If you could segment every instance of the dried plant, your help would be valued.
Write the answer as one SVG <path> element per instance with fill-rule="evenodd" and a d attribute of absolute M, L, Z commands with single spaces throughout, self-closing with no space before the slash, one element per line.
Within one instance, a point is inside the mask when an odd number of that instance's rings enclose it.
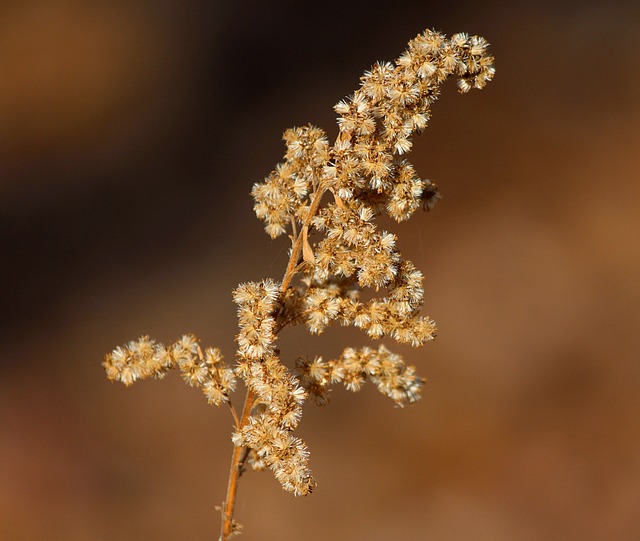
<path fill-rule="evenodd" d="M 396 235 L 378 229 L 374 218 L 383 212 L 400 223 L 422 206 L 430 207 L 440 198 L 435 183 L 418 178 L 412 165 L 401 157 L 411 149 L 411 136 L 427 126 L 432 102 L 438 97 L 442 83 L 450 76 L 456 76 L 460 92 L 483 87 L 494 75 L 493 59 L 483 38 L 459 33 L 449 38 L 429 29 L 411 41 L 395 63 L 376 63 L 361 79 L 360 87 L 351 97 L 337 104 L 339 133 L 332 147 L 322 129 L 312 126 L 288 129 L 283 136 L 287 149 L 283 160 L 263 182 L 253 185 L 254 209 L 272 238 L 288 233 L 291 244 L 289 262 L 280 283 L 270 279 L 238 285 L 232 296 L 238 308 L 237 362 L 233 368 L 223 362 L 219 349 L 202 349 L 195 337 L 188 334 L 167 347 L 144 336 L 110 352 L 103 363 L 109 379 L 128 384 L 149 377 L 161 378 L 175 367 L 189 385 L 200 388 L 211 405 L 228 404 L 234 420 L 233 449 L 226 497 L 222 507 L 221 541 L 241 530 L 233 518 L 238 479 L 247 463 L 255 470 L 270 469 L 283 488 L 297 496 L 309 494 L 316 484 L 308 467 L 309 452 L 304 442 L 295 435 L 305 400 L 312 398 L 319 406 L 328 402 L 330 384 L 341 383 L 349 390 L 358 391 L 367 379 L 400 407 L 418 400 L 424 382 L 402 358 L 385 347 L 346 348 L 337 359 L 325 360 L 318 356 L 297 359 L 293 368 L 282 363 L 276 343 L 277 334 L 286 326 L 304 324 L 312 334 L 319 334 L 334 323 L 361 328 L 372 340 L 388 336 L 398 342 L 418 347 L 435 338 L 435 323 L 419 313 L 423 302 L 423 274 L 396 250 Z M 245 383 L 246 395 L 243 408 L 238 413 L 230 399 L 239 377 Z M 363 300 L 361 293 L 367 288 L 378 293 L 369 300 Z"/>

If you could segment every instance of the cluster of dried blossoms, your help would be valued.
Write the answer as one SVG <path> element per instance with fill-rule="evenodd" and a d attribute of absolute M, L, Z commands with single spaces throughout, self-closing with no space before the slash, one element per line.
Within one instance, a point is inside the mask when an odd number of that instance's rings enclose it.
<path fill-rule="evenodd" d="M 395 354 L 385 347 L 356 349 L 348 348 L 337 359 L 325 361 L 320 357 L 297 359 L 294 371 L 282 363 L 275 343 L 278 332 L 287 325 L 304 324 L 312 334 L 319 334 L 334 323 L 358 327 L 374 339 L 388 336 L 400 343 L 420 346 L 434 337 L 435 323 L 419 313 L 423 302 L 422 273 L 396 250 L 396 235 L 377 228 L 374 218 L 384 212 L 398 222 L 408 219 L 421 205 L 431 207 L 439 197 L 436 185 L 417 176 L 413 166 L 401 157 L 412 149 L 411 136 L 427 126 L 431 103 L 438 97 L 442 83 L 451 76 L 457 77 L 460 92 L 483 87 L 494 75 L 493 59 L 483 38 L 458 33 L 449 39 L 435 31 L 427 31 L 413 39 L 395 63 L 378 63 L 361 78 L 360 88 L 348 99 L 337 103 L 339 133 L 332 147 L 322 129 L 312 126 L 287 130 L 283 136 L 287 149 L 284 161 L 262 182 L 253 186 L 254 210 L 273 239 L 288 232 L 292 243 L 288 267 L 280 284 L 271 280 L 240 285 L 232 296 L 238 307 L 239 326 L 237 364 L 233 370 L 222 363 L 218 350 L 208 349 L 203 353 L 194 338 L 187 335 L 167 349 L 145 337 L 109 354 L 104 364 L 109 378 L 128 384 L 148 376 L 161 377 L 171 368 L 178 367 L 187 383 L 200 387 L 212 404 L 227 402 L 239 376 L 249 390 L 241 417 L 235 412 L 234 446 L 238 474 L 245 459 L 256 469 L 270 468 L 284 489 L 300 496 L 309 493 L 315 484 L 307 466 L 308 451 L 304 443 L 294 435 L 305 399 L 312 397 L 319 405 L 327 402 L 329 385 L 342 382 L 348 390 L 357 391 L 367 378 L 400 406 L 419 400 L 423 380 Z M 231 525 L 232 506 L 228 495 L 223 519 Z M 366 287 L 379 293 L 372 300 L 362 300 L 361 293 Z M 231 499 L 236 494 L 230 479 Z"/>
<path fill-rule="evenodd" d="M 222 362 L 222 356 L 219 348 L 207 348 L 204 353 L 193 335 L 184 335 L 181 339 L 167 347 L 152 340 L 145 336 L 118 347 L 107 355 L 103 364 L 109 380 L 122 382 L 125 386 L 129 386 L 139 379 L 150 377 L 161 379 L 172 369 L 177 368 L 188 385 L 201 388 L 209 403 L 216 406 L 229 401 L 229 395 L 236 389 L 236 378 L 233 370 Z"/>

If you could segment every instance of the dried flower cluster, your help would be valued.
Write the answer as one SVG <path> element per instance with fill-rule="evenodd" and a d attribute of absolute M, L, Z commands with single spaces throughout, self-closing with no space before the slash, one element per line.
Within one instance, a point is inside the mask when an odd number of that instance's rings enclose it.
<path fill-rule="evenodd" d="M 233 370 L 222 363 L 218 349 L 201 350 L 195 338 L 188 335 L 167 348 L 144 337 L 110 353 L 104 363 L 109 378 L 128 385 L 144 377 L 163 377 L 170 368 L 178 368 L 187 383 L 201 388 L 211 404 L 229 403 L 235 420 L 234 447 L 221 538 L 226 539 L 238 530 L 232 514 L 237 480 L 246 461 L 255 469 L 270 468 L 284 489 L 296 495 L 307 495 L 315 485 L 308 467 L 308 449 L 294 433 L 300 420 L 304 401 L 310 396 L 319 406 L 327 403 L 330 384 L 339 383 L 356 392 L 367 379 L 400 406 L 419 400 L 423 381 L 401 358 L 382 345 L 377 348 L 346 348 L 337 359 L 325 361 L 320 357 L 296 359 L 293 369 L 281 361 L 275 339 L 282 327 L 304 324 L 312 334 L 320 334 L 333 323 L 360 328 L 373 340 L 387 336 L 400 343 L 418 347 L 435 337 L 435 323 L 420 313 L 424 294 L 422 273 L 396 249 L 396 235 L 378 228 L 374 219 L 383 212 L 398 222 L 408 219 L 420 206 L 432 207 L 439 198 L 436 184 L 418 177 L 412 165 L 402 157 L 412 149 L 411 136 L 427 126 L 431 107 L 447 77 L 456 76 L 460 92 L 484 87 L 494 74 L 493 59 L 483 38 L 458 33 L 449 39 L 435 31 L 427 31 L 413 39 L 395 63 L 377 63 L 361 79 L 360 87 L 351 97 L 337 104 L 339 134 L 331 146 L 323 130 L 312 125 L 287 130 L 283 137 L 287 148 L 284 159 L 264 181 L 253 186 L 254 209 L 272 239 L 287 233 L 292 243 L 288 265 L 281 283 L 270 280 L 241 284 L 232 295 L 238 307 L 237 364 Z M 238 377 L 243 380 L 248 393 L 240 416 L 229 401 Z M 366 287 L 377 294 L 365 302 L 361 294 Z"/>
<path fill-rule="evenodd" d="M 122 382 L 127 387 L 137 380 L 152 377 L 162 379 L 170 369 L 177 368 L 188 385 L 201 388 L 209 403 L 216 406 L 229 401 L 229 395 L 236 389 L 236 378 L 233 369 L 222 363 L 222 356 L 218 348 L 208 348 L 203 352 L 195 337 L 191 335 L 184 335 L 181 339 L 167 347 L 144 336 L 123 346 L 118 347 L 107 355 L 103 365 L 110 380 Z"/>
<path fill-rule="evenodd" d="M 407 367 L 400 356 L 389 351 L 384 345 L 380 345 L 377 351 L 365 346 L 360 349 L 346 348 L 338 359 L 326 362 L 320 357 L 316 357 L 312 360 L 300 358 L 296 361 L 296 365 L 302 385 L 315 400 L 318 405 L 324 405 L 328 402 L 327 389 L 330 384 L 341 383 L 350 391 L 357 392 L 368 377 L 373 382 L 381 393 L 389 397 L 400 406 L 418 400 L 423 380 L 415 375 L 415 369 L 411 366 Z"/>
<path fill-rule="evenodd" d="M 250 463 L 256 469 L 270 468 L 284 489 L 297 495 L 309 494 L 315 484 L 307 467 L 308 452 L 304 443 L 291 434 L 300 420 L 306 393 L 297 380 L 280 361 L 274 344 L 276 325 L 274 314 L 280 297 L 280 286 L 271 280 L 266 280 L 260 283 L 241 284 L 234 292 L 233 298 L 237 305 L 240 332 L 237 337 L 239 362 L 236 370 L 256 397 L 255 404 L 262 406 L 233 436 L 234 445 L 252 450 Z"/>

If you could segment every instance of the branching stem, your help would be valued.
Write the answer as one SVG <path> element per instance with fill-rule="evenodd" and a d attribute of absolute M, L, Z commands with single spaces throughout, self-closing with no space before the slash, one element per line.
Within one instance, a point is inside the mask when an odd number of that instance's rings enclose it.
<path fill-rule="evenodd" d="M 222 523 L 219 541 L 227 541 L 234 532 L 236 523 L 233 519 L 238 481 L 249 452 L 248 448 L 244 446 L 234 446 L 229 473 L 227 492 L 222 511 Z M 293 278 L 300 268 L 298 264 L 303 246 L 303 234 L 294 235 L 295 240 L 290 258 L 282 281 L 281 290 L 284 293 L 290 285 Z M 248 422 L 256 397 L 252 390 L 248 389 L 240 420 L 232 409 L 237 431 L 241 430 Z M 326 190 L 321 183 L 313 194 L 308 214 L 301 228 L 308 230 L 312 220 L 319 208 L 322 197 Z"/>
<path fill-rule="evenodd" d="M 292 252 L 282 281 L 281 290 L 284 293 L 289 286 L 298 269 L 297 268 L 298 263 L 302 251 L 303 243 L 303 235 L 299 233 L 292 248 Z M 316 191 L 313 193 L 310 207 L 306 218 L 301 229 L 308 229 L 313 218 L 319 209 L 322 197 L 326 190 L 321 182 Z"/>

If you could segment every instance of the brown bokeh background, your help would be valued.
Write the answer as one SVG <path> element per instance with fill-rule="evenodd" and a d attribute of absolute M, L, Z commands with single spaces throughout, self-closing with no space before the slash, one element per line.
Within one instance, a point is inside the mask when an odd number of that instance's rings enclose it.
<path fill-rule="evenodd" d="M 213 409 L 174 374 L 161 382 L 142 382 L 129 389 L 108 383 L 99 363 L 108 350 L 144 333 L 166 343 L 189 331 L 233 357 L 236 322 L 230 291 L 239 282 L 283 275 L 286 241 L 270 241 L 252 212 L 248 190 L 282 158 L 284 129 L 312 122 L 336 134 L 332 105 L 356 89 L 359 75 L 376 60 L 394 60 L 413 36 L 427 27 L 485 35 L 496 57 L 497 77 L 485 90 L 460 97 L 449 83 L 410 156 L 419 173 L 438 182 L 445 197 L 434 210 L 391 229 L 399 234 L 401 250 L 426 274 L 426 311 L 439 325 L 439 339 L 420 350 L 400 349 L 428 380 L 422 402 L 402 411 L 368 388 L 356 396 L 337 388 L 328 408 L 307 407 L 299 431 L 311 448 L 311 464 L 319 485 L 312 497 L 297 499 L 281 491 L 270 473 L 250 473 L 241 479 L 237 517 L 246 527 L 242 539 L 491 540 L 634 540 L 640 538 L 640 401 L 638 394 L 640 343 L 640 70 L 638 2 L 390 2 L 267 2 L 44 0 L 3 2 L 0 11 L 0 213 L 2 317 L 0 329 L 0 540 L 214 540 L 220 520 L 213 507 L 223 500 L 231 448 L 229 411 Z M 296 329 L 282 333 L 281 345 L 287 360 L 301 354 L 336 354 L 343 346 L 369 343 L 358 331 L 337 329 L 312 340 Z"/>

